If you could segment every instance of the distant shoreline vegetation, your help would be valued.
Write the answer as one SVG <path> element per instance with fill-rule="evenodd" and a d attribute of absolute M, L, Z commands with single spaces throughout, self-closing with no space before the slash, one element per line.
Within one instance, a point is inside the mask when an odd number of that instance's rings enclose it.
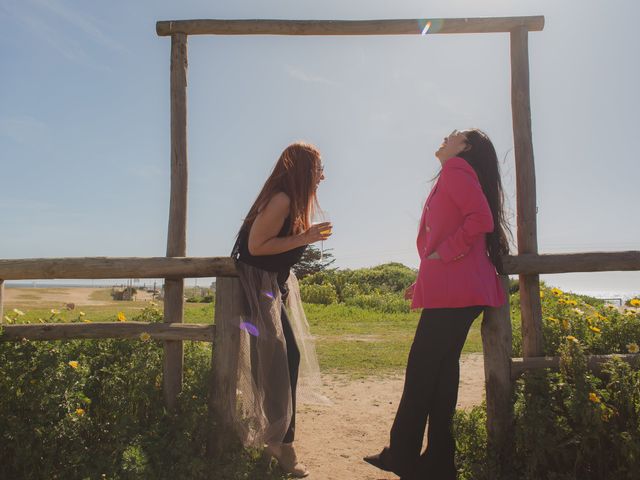
<path fill-rule="evenodd" d="M 107 284 L 102 278 L 99 283 L 90 281 L 74 283 L 60 283 L 56 280 L 16 281 L 5 281 L 5 288 L 110 288 L 127 284 L 128 279 L 107 280 Z M 636 290 L 617 291 L 605 290 L 579 289 L 571 290 L 573 289 L 559 287 L 568 293 L 572 293 L 578 295 L 584 295 L 603 300 L 619 300 L 623 303 L 630 299 L 640 297 L 640 289 Z M 140 281 L 134 285 L 136 287 L 153 286 L 155 281 L 159 289 L 164 279 L 140 279 Z M 209 287 L 214 279 L 199 279 L 196 286 Z M 352 271 L 369 270 L 376 267 L 365 267 L 357 269 L 338 269 L 338 271 Z M 189 280 L 184 287 L 194 287 L 194 282 Z M 548 282 L 544 282 L 549 287 L 558 286 Z"/>

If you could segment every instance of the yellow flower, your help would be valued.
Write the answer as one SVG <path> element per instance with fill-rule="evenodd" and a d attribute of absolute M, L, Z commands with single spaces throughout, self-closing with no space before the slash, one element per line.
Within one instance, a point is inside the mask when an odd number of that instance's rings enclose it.
<path fill-rule="evenodd" d="M 640 350 L 640 348 L 637 343 L 633 342 L 626 345 L 627 349 L 629 353 L 638 353 Z"/>
<path fill-rule="evenodd" d="M 147 341 L 151 338 L 150 334 L 146 332 L 142 332 L 139 337 L 141 341 Z"/>
<path fill-rule="evenodd" d="M 630 300 L 629 304 L 632 306 L 636 307 L 640 307 L 640 299 L 636 298 L 634 298 Z"/>
<path fill-rule="evenodd" d="M 593 326 L 589 326 L 589 329 L 595 333 L 601 333 L 601 329 L 597 327 Z"/>
<path fill-rule="evenodd" d="M 625 310 L 625 316 L 630 316 L 628 317 L 634 316 L 637 314 L 631 310 L 627 310 L 626 312 Z"/>
<path fill-rule="evenodd" d="M 596 317 L 601 320 L 606 321 L 610 320 L 606 316 L 599 314 L 601 313 L 595 313 Z"/>
<path fill-rule="evenodd" d="M 81 320 L 85 323 L 91 323 L 93 322 L 89 319 L 84 318 L 84 319 Z"/>
<path fill-rule="evenodd" d="M 565 304 L 567 303 L 564 299 L 560 298 L 558 301 L 559 304 Z"/>
<path fill-rule="evenodd" d="M 544 295 L 544 291 L 540 291 L 540 297 L 541 299 L 544 298 L 545 294 Z"/>
<path fill-rule="evenodd" d="M 77 408 L 75 412 L 78 416 L 83 416 L 85 414 L 85 410 L 81 408 Z"/>
<path fill-rule="evenodd" d="M 577 306 L 577 302 L 575 300 L 569 299 L 567 301 L 566 299 L 566 304 L 570 305 L 571 306 Z"/>
<path fill-rule="evenodd" d="M 77 361 L 70 361 L 69 360 L 68 365 L 75 369 L 77 369 L 79 365 L 79 362 Z"/>
<path fill-rule="evenodd" d="M 126 322 L 126 317 L 124 313 L 125 312 L 118 312 L 117 317 L 118 321 L 124 322 L 125 320 Z"/>
<path fill-rule="evenodd" d="M 551 289 L 551 293 L 554 295 L 559 296 L 563 294 L 563 291 L 555 287 Z"/>
<path fill-rule="evenodd" d="M 616 309 L 616 306 L 612 304 L 606 304 L 605 306 L 607 309 L 612 310 Z"/>
<path fill-rule="evenodd" d="M 55 309 L 51 309 L 50 311 L 52 315 L 56 315 L 60 314 L 60 311 Z"/>
<path fill-rule="evenodd" d="M 79 315 L 80 317 L 84 317 L 85 316 L 85 312 L 81 311 L 80 310 Z"/>
<path fill-rule="evenodd" d="M 577 344 L 579 344 L 579 342 L 577 338 L 571 335 L 570 335 L 566 337 L 566 339 L 573 342 Z"/>
<path fill-rule="evenodd" d="M 553 317 L 547 317 L 548 320 L 551 321 L 555 323 L 559 323 L 559 320 Z"/>
<path fill-rule="evenodd" d="M 9 316 L 5 315 L 4 318 L 5 321 L 10 324 L 13 323 L 13 318 L 12 320 Z"/>
<path fill-rule="evenodd" d="M 19 316 L 23 316 L 26 314 L 20 310 L 16 308 L 14 308 L 13 311 L 14 312 Z"/>
<path fill-rule="evenodd" d="M 594 393 L 592 391 L 589 395 L 589 400 L 594 403 L 600 403 L 601 401 L 599 397 Z"/>
<path fill-rule="evenodd" d="M 567 319 L 563 319 L 562 321 L 562 325 L 563 329 L 568 330 L 569 328 L 569 321 Z"/>

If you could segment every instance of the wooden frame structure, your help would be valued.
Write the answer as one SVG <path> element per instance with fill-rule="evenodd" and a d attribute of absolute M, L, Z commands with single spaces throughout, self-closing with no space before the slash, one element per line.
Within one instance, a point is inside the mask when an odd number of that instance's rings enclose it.
<path fill-rule="evenodd" d="M 431 22 L 427 34 L 505 33 L 510 35 L 512 116 L 517 180 L 517 233 L 518 255 L 504 257 L 504 282 L 507 287 L 507 274 L 519 274 L 524 359 L 512 359 L 510 304 L 486 310 L 482 323 L 489 442 L 499 448 L 506 443 L 512 423 L 512 380 L 527 369 L 558 367 L 558 359 L 542 357 L 542 326 L 539 284 L 539 274 L 545 273 L 640 270 L 640 251 L 608 253 L 598 252 L 539 256 L 537 242 L 535 169 L 531 125 L 529 77 L 528 32 L 543 30 L 544 16 L 524 17 L 345 21 L 323 20 L 185 20 L 156 22 L 158 36 L 171 36 L 170 98 L 171 106 L 171 194 L 166 258 L 109 258 L 103 257 L 0 260 L 0 322 L 2 315 L 4 281 L 13 279 L 136 278 L 165 278 L 164 324 L 133 322 L 119 323 L 5 325 L 0 340 L 12 341 L 21 339 L 46 340 L 76 338 L 133 338 L 144 332 L 165 342 L 164 371 L 164 394 L 167 407 L 173 408 L 182 383 L 183 340 L 214 341 L 213 373 L 209 403 L 211 411 L 223 407 L 215 402 L 218 385 L 232 381 L 224 352 L 234 346 L 221 344 L 215 332 L 225 328 L 241 307 L 241 291 L 233 263 L 229 257 L 186 258 L 187 166 L 187 36 L 192 35 L 418 35 L 424 33 L 427 22 Z M 215 325 L 191 325 L 183 323 L 183 300 L 184 278 L 217 277 Z M 594 369 L 609 357 L 604 355 L 590 357 L 589 362 Z M 221 439 L 211 438 L 209 444 L 214 450 Z M 637 355 L 620 356 L 629 360 Z"/>

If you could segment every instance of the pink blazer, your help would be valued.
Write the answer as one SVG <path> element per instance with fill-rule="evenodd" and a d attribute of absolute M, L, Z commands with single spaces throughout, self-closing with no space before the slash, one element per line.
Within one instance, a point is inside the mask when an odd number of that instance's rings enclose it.
<path fill-rule="evenodd" d="M 472 167 L 463 158 L 453 157 L 445 163 L 438 180 L 432 189 L 425 203 L 417 239 L 417 248 L 421 260 L 413 295 L 412 308 L 446 308 L 472 306 L 499 306 L 505 303 L 506 297 L 495 269 L 486 252 L 486 233 L 493 231 L 494 225 L 491 211 L 476 174 Z M 440 255 L 440 259 L 426 258 L 435 251 Z"/>

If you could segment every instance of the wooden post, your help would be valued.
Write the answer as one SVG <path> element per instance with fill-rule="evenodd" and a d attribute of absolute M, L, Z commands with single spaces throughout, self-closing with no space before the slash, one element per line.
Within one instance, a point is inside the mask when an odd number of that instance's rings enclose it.
<path fill-rule="evenodd" d="M 531 124 L 529 81 L 528 32 L 526 28 L 519 27 L 510 32 L 511 62 L 512 114 L 517 184 L 517 237 L 519 254 L 538 253 L 536 215 L 537 214 L 535 173 Z M 539 275 L 519 275 L 520 288 L 523 350 L 524 357 L 542 355 L 543 344 L 542 335 L 541 306 L 539 293 Z"/>
<path fill-rule="evenodd" d="M 0 278 L 0 325 L 4 323 L 4 316 L 3 312 L 4 304 L 4 280 Z"/>
<path fill-rule="evenodd" d="M 499 468 L 502 463 L 502 459 L 507 455 L 512 433 L 513 419 L 512 387 L 511 374 L 512 340 L 512 329 L 510 316 L 509 293 L 509 278 L 504 274 L 501 279 L 506 295 L 506 303 L 501 307 L 485 309 L 481 329 L 483 348 L 485 379 L 488 442 L 490 450 L 496 453 L 498 457 L 494 465 Z M 500 472 L 493 472 L 492 478 L 500 478 Z"/>
<path fill-rule="evenodd" d="M 187 133 L 186 98 L 187 76 L 187 38 L 185 34 L 172 34 L 171 51 L 170 93 L 171 97 L 171 182 L 170 205 L 167 247 L 167 257 L 186 257 L 187 174 Z M 182 388 L 183 360 L 183 341 L 164 341 L 163 388 L 166 406 L 171 410 L 176 406 L 177 396 Z M 184 279 L 167 279 L 165 281 L 164 314 L 164 323 L 183 323 L 183 307 Z"/>
<path fill-rule="evenodd" d="M 229 428 L 230 413 L 236 408 L 236 374 L 238 358 L 240 334 L 239 323 L 244 311 L 244 295 L 239 278 L 216 278 L 215 329 L 214 341 L 212 351 L 211 377 L 209 397 L 208 403 L 211 429 L 209 433 L 207 444 L 207 452 L 210 457 L 220 454 L 232 434 Z"/>

